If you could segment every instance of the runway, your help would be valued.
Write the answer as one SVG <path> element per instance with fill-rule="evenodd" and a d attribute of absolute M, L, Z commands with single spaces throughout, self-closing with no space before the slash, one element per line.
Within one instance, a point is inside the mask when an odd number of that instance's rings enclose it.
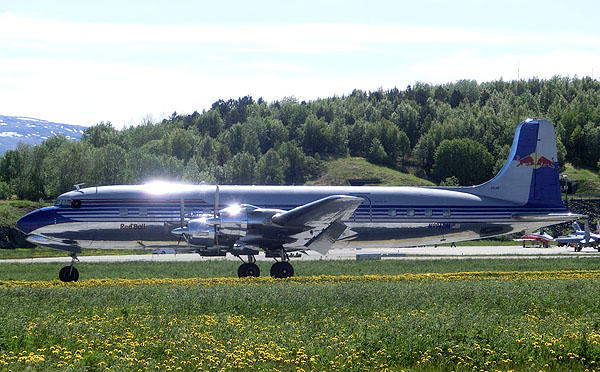
<path fill-rule="evenodd" d="M 438 259 L 522 259 L 575 257 L 580 258 L 600 257 L 600 253 L 591 248 L 585 248 L 580 252 L 574 252 L 572 248 L 560 247 L 555 246 L 547 248 L 512 246 L 461 246 L 457 247 L 425 247 L 390 249 L 331 249 L 326 256 L 310 251 L 297 257 L 291 257 L 291 261 L 328 260 L 381 259 L 423 260 Z M 129 255 L 78 256 L 81 263 L 149 261 L 154 262 L 183 262 L 221 260 L 225 259 L 238 261 L 236 257 L 229 255 L 225 257 L 203 257 L 197 254 L 181 253 L 177 254 L 151 254 Z M 72 259 L 65 253 L 64 257 L 31 258 L 17 259 L 1 259 L 0 263 L 69 263 Z M 262 253 L 255 257 L 260 261 L 272 261 L 272 258 L 267 258 Z"/>

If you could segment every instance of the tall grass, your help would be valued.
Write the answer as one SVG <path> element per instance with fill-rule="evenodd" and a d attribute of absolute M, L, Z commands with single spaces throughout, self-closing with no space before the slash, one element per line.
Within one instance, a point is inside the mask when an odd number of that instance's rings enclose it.
<path fill-rule="evenodd" d="M 573 258 L 495 259 L 387 260 L 350 260 L 292 261 L 296 276 L 329 275 L 394 275 L 406 273 L 490 271 L 553 270 L 589 270 L 600 269 L 600 255 L 599 257 Z M 236 277 L 240 262 L 217 259 L 210 261 L 184 262 L 143 262 L 81 263 L 75 264 L 80 272 L 80 280 L 107 278 L 179 278 L 202 277 Z M 0 280 L 55 280 L 58 276 L 58 271 L 66 263 L 0 263 Z M 262 276 L 269 276 L 271 261 L 257 261 Z"/>
<path fill-rule="evenodd" d="M 480 275 L 421 275 L 409 280 L 389 280 L 381 276 L 361 277 L 354 280 L 325 280 L 317 276 L 300 280 L 219 280 L 197 281 L 173 280 L 168 283 L 149 280 L 133 286 L 110 280 L 101 285 L 42 283 L 32 287 L 24 283 L 0 287 L 0 370 L 88 370 L 93 371 L 150 370 L 183 371 L 328 370 L 358 371 L 405 370 L 427 371 L 442 370 L 469 371 L 520 370 L 525 371 L 595 370 L 600 362 L 600 284 L 595 259 L 542 259 L 536 260 L 460 260 L 419 262 L 391 261 L 368 262 L 344 261 L 297 262 L 298 275 L 308 275 L 313 269 L 333 275 L 354 273 L 389 274 L 411 271 L 417 273 L 479 270 L 566 270 L 561 279 L 522 280 L 522 275 L 507 273 L 484 281 Z M 234 261 L 161 264 L 145 263 L 79 265 L 83 276 L 118 276 L 126 272 L 131 277 L 173 277 L 173 269 L 179 273 L 206 270 L 210 267 L 228 270 L 237 266 Z M 55 266 L 21 265 L 0 265 L 3 277 L 6 269 L 43 267 L 54 272 Z M 582 268 L 588 268 L 589 277 L 581 274 Z"/>

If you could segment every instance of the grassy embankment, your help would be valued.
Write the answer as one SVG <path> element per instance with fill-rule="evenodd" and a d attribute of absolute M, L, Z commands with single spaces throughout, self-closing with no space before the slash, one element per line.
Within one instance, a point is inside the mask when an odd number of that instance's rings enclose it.
<path fill-rule="evenodd" d="M 204 370 L 337 370 L 488 371 L 503 370 L 538 371 L 596 370 L 600 359 L 600 274 L 597 259 L 540 259 L 536 260 L 461 260 L 417 262 L 385 261 L 297 262 L 298 276 L 289 280 L 216 278 L 187 279 L 183 277 L 229 275 L 237 263 L 225 261 L 159 264 L 83 264 L 79 267 L 86 277 L 150 277 L 178 279 L 119 280 L 115 279 L 89 280 L 67 284 L 49 280 L 37 269 L 27 272 L 15 271 L 16 265 L 0 264 L 0 370 Z M 5 281 L 11 277 L 41 282 Z M 368 276 L 345 276 L 341 274 L 373 274 Z M 51 266 L 31 265 L 46 270 Z M 317 273 L 329 276 L 310 276 Z"/>
<path fill-rule="evenodd" d="M 564 173 L 568 174 L 568 181 L 579 181 L 579 186 L 576 194 L 600 194 L 600 177 L 599 173 L 595 170 L 591 170 L 584 168 L 575 168 L 571 163 L 567 163 Z"/>
<path fill-rule="evenodd" d="M 375 165 L 368 162 L 363 158 L 357 157 L 346 157 L 326 162 L 321 177 L 306 184 L 311 185 L 348 185 L 348 179 L 378 179 L 382 182 L 376 185 L 380 186 L 435 186 L 432 182 L 415 176 L 411 174 L 404 173 L 382 166 Z"/>
<path fill-rule="evenodd" d="M 50 205 L 43 202 L 36 202 L 24 200 L 12 200 L 8 201 L 0 201 L 0 226 L 5 227 L 15 227 L 16 222 L 19 218 L 28 213 L 36 209 L 44 207 Z"/>

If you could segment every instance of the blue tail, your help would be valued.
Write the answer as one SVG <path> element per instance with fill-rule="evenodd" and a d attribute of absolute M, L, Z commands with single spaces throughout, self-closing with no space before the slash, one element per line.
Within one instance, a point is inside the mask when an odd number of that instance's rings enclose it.
<path fill-rule="evenodd" d="M 475 187 L 474 194 L 515 202 L 519 205 L 542 208 L 564 208 L 561 197 L 556 140 L 553 126 L 549 121 L 533 119 L 522 122 L 517 128 L 509 157 L 500 172 L 491 180 L 481 185 Z"/>

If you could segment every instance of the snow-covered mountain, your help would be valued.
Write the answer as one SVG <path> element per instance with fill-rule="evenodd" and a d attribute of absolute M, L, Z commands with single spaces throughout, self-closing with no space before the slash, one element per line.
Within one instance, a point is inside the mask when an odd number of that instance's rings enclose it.
<path fill-rule="evenodd" d="M 0 115 L 0 155 L 9 150 L 15 149 L 18 143 L 21 141 L 27 144 L 35 145 L 41 143 L 48 138 L 57 135 L 63 135 L 70 139 L 79 139 L 82 135 L 83 131 L 86 127 L 75 125 L 57 123 L 33 118 L 8 116 Z"/>

